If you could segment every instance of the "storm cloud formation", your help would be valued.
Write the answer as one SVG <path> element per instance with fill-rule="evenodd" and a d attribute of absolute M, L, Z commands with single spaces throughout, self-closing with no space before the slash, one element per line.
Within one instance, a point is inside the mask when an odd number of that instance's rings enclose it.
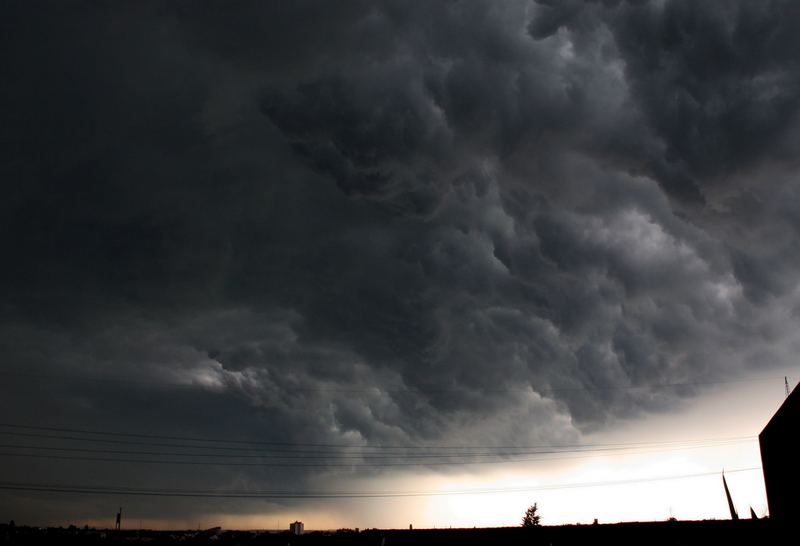
<path fill-rule="evenodd" d="M 316 2 L 211 4 L 5 5 L 0 20 L 0 143 L 2 279 L 2 412 L 8 422 L 247 440 L 353 445 L 498 445 L 575 442 L 581 433 L 611 426 L 620 418 L 669 409 L 710 382 L 729 380 L 761 366 L 783 364 L 797 340 L 800 198 L 795 172 L 800 132 L 800 9 L 795 2 L 575 1 Z M 305 480 L 311 471 L 218 468 L 203 474 L 209 486 Z M 180 483 L 180 472 L 173 470 L 97 470 L 99 484 L 143 475 Z M 35 470 L 58 476 L 71 462 Z"/>

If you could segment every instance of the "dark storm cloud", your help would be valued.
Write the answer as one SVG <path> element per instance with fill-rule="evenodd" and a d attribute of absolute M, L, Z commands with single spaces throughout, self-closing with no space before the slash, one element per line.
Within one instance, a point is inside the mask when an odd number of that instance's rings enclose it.
<path fill-rule="evenodd" d="M 706 382 L 729 379 L 768 359 L 781 364 L 796 315 L 798 197 L 792 172 L 798 142 L 796 8 L 787 2 L 446 2 L 424 3 L 295 2 L 228 6 L 50 6 L 46 18 L 21 5 L 4 8 L 2 35 L 2 199 L 4 388 L 3 413 L 16 422 L 268 441 L 370 445 L 559 443 L 643 412 L 670 409 Z M 132 467 L 119 477 L 104 466 L 91 478 L 82 466 L 75 474 L 98 483 L 162 479 L 177 486 L 293 483 L 303 488 L 311 473 L 264 468 L 212 468 L 202 473 Z M 28 462 L 47 481 L 68 468 Z"/>
<path fill-rule="evenodd" d="M 682 1 L 612 4 L 613 8 L 592 2 L 545 3 L 529 26 L 532 37 L 543 39 L 564 28 L 577 33 L 595 31 L 600 24 L 612 33 L 620 58 L 624 62 L 628 85 L 651 130 L 657 135 L 664 146 L 662 160 L 686 171 L 685 183 L 700 186 L 712 184 L 743 170 L 758 166 L 769 156 L 790 159 L 796 138 L 786 142 L 786 135 L 796 130 L 798 98 L 797 58 L 794 54 L 797 39 L 798 7 L 791 2 L 697 3 Z M 695 190 L 666 186 L 675 193 Z"/>

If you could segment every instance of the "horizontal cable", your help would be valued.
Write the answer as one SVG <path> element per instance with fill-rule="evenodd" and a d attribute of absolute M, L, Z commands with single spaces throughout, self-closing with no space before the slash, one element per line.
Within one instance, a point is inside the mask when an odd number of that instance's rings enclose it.
<path fill-rule="evenodd" d="M 4 423 L 0 423 L 0 428 L 11 428 L 11 431 L 0 430 L 0 435 L 4 435 L 92 442 L 167 447 L 196 448 L 220 450 L 255 451 L 255 449 L 239 447 L 243 445 L 296 448 L 315 448 L 312 453 L 319 453 L 319 448 L 359 450 L 465 450 L 470 449 L 515 450 L 605 448 L 620 447 L 683 444 L 689 442 L 722 441 L 739 441 L 755 438 L 751 436 L 743 436 L 712 439 L 668 441 L 662 442 L 639 442 L 592 444 L 570 444 L 508 445 L 495 446 L 487 445 L 465 445 L 455 446 L 433 445 L 384 445 L 362 446 L 342 444 L 300 443 L 254 441 L 230 439 L 161 435 L 69 428 L 50 427 Z M 223 444 L 233 444 L 237 447 L 229 446 L 205 446 L 186 444 L 145 442 L 139 439 L 173 440 L 183 442 Z M 43 434 L 19 431 L 28 430 L 81 434 L 86 436 Z M 102 438 L 108 436 L 115 438 L 129 438 L 126 440 Z M 295 453 L 299 451 L 293 450 L 282 452 Z M 279 452 L 275 448 L 269 452 Z"/>
<path fill-rule="evenodd" d="M 76 461 L 86 461 L 114 463 L 167 465 L 251 467 L 273 468 L 325 468 L 388 467 L 467 465 L 503 464 L 529 462 L 588 458 L 614 454 L 617 455 L 653 453 L 694 449 L 707 449 L 721 446 L 695 445 L 664 448 L 621 448 L 612 452 L 581 451 L 545 452 L 539 453 L 540 457 L 526 457 L 520 458 L 512 454 L 497 455 L 495 460 L 471 460 L 463 456 L 458 456 L 463 460 L 419 460 L 412 462 L 403 462 L 404 456 L 396 456 L 401 461 L 381 462 L 367 462 L 371 459 L 367 456 L 361 457 L 361 462 L 356 461 L 341 464 L 328 462 L 312 463 L 302 463 L 278 461 L 263 462 L 176 460 L 154 459 L 134 459 L 114 457 L 97 457 L 43 454 L 39 453 L 0 453 L 0 457 L 16 457 Z M 577 455 L 558 456 L 575 452 Z M 298 457 L 291 457 L 293 462 Z"/>
<path fill-rule="evenodd" d="M 525 455 L 600 452 L 615 452 L 648 449 L 648 446 L 588 447 L 579 447 L 571 449 L 543 449 L 528 451 L 502 452 L 467 452 L 426 454 L 417 452 L 408 454 L 396 453 L 351 453 L 307 454 L 307 452 L 292 452 L 285 454 L 267 452 L 256 454 L 249 453 L 241 454 L 230 454 L 186 452 L 152 451 L 87 448 L 9 444 L 0 444 L 0 449 L 27 449 L 37 451 L 50 451 L 128 455 L 185 457 L 251 459 L 284 459 L 288 458 L 315 459 L 348 459 L 369 460 L 392 459 L 430 459 L 482 457 L 508 457 Z M 706 448 L 729 445 L 751 441 L 753 437 L 742 437 L 744 438 L 713 441 L 689 442 L 679 445 L 661 446 L 665 451 L 685 449 Z"/>
<path fill-rule="evenodd" d="M 56 484 L 42 484 L 19 482 L 0 482 L 0 490 L 99 495 L 123 495 L 202 498 L 285 499 L 329 499 L 352 498 L 381 498 L 495 494 L 566 489 L 615 486 L 653 482 L 679 480 L 719 475 L 719 471 L 699 473 L 618 480 L 591 482 L 573 482 L 526 487 L 440 491 L 405 491 L 327 492 L 317 492 L 303 493 L 284 491 L 231 491 L 152 489 L 112 486 L 87 486 Z M 726 470 L 727 474 L 747 472 L 761 470 L 761 466 Z"/>
<path fill-rule="evenodd" d="M 362 388 L 346 387 L 284 385 L 276 386 L 277 390 L 289 393 L 395 394 L 405 394 L 490 393 L 494 394 L 535 392 L 545 396 L 559 393 L 580 392 L 638 391 L 700 386 L 707 386 L 770 381 L 776 381 L 774 376 L 760 376 L 737 379 L 727 379 L 669 382 L 659 383 L 616 385 L 586 385 L 562 387 L 527 385 L 516 387 L 490 388 L 483 386 L 465 386 L 457 388 L 446 388 L 435 386 L 409 385 L 393 388 L 382 388 L 378 386 L 367 386 Z M 15 370 L 0 370 L 0 375 L 14 376 L 41 379 L 56 379 L 60 382 L 50 385 L 57 387 L 68 381 L 75 383 L 107 383 L 136 384 L 164 389 L 195 389 L 209 386 L 205 384 L 195 382 L 181 383 L 175 382 L 169 383 L 159 380 L 138 377 L 106 375 L 91 377 L 45 371 L 34 372 Z M 39 383 L 34 386 L 40 390 L 43 385 Z M 222 384 L 213 386 L 225 386 Z"/>

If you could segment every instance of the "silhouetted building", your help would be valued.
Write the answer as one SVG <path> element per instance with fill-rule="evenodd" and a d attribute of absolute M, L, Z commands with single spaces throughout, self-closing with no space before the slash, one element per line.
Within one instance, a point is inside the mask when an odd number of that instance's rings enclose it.
<path fill-rule="evenodd" d="M 765 427 L 759 436 L 763 470 L 770 514 L 770 518 L 780 521 L 791 521 L 791 517 L 800 515 L 800 499 L 797 494 L 800 490 L 800 473 L 797 468 L 800 463 L 800 450 L 795 446 L 800 428 L 800 389 L 795 388 Z"/>
<path fill-rule="evenodd" d="M 291 533 L 295 535 L 299 535 L 303 533 L 304 531 L 304 526 L 303 522 L 298 521 L 294 521 L 296 522 L 290 523 L 289 529 Z"/>

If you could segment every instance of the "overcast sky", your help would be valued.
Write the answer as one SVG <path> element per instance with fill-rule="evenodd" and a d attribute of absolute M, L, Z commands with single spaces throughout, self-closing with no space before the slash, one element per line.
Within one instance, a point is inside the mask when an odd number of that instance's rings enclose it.
<path fill-rule="evenodd" d="M 479 478 L 510 457 L 508 446 L 557 450 L 694 407 L 710 392 L 774 376 L 778 392 L 800 346 L 800 187 L 796 181 L 800 133 L 800 3 L 786 1 L 451 1 L 427 2 L 4 2 L 0 11 L 0 283 L 0 480 L 5 486 L 137 487 L 149 490 L 351 492 L 364 483 L 382 492 L 420 490 L 457 472 Z M 303 501 L 141 497 L 0 489 L 0 517 L 23 523 L 112 521 L 120 503 L 148 521 L 193 525 L 235 513 L 241 526 L 272 527 L 308 507 Z M 352 525 L 364 504 L 314 507 L 329 525 Z M 407 525 L 404 512 L 380 525 Z M 712 427 L 691 439 L 719 439 Z M 411 468 L 425 480 L 401 479 Z M 653 441 L 645 432 L 625 441 Z M 684 441 L 678 426 L 669 440 Z"/>

